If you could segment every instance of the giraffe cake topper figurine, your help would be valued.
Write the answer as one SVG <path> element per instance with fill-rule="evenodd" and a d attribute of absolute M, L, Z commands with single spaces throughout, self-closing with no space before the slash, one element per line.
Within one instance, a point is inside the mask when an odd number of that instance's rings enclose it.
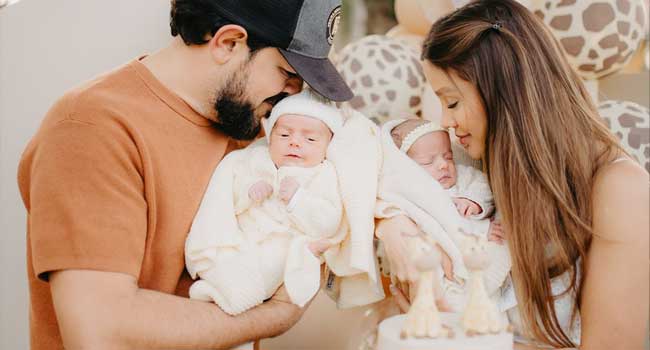
<path fill-rule="evenodd" d="M 407 314 L 401 334 L 401 338 L 406 338 L 411 337 L 422 338 L 453 337 L 453 331 L 442 323 L 441 317 L 435 301 L 441 297 L 440 285 L 436 277 L 440 274 L 441 258 L 439 252 L 425 240 L 416 239 L 414 244 L 419 244 L 420 252 L 415 261 L 415 265 L 419 272 L 415 297 Z"/>
<path fill-rule="evenodd" d="M 483 271 L 490 265 L 490 258 L 486 248 L 487 242 L 486 237 L 465 236 L 463 244 L 463 260 L 469 272 L 469 279 L 467 282 L 467 303 L 462 316 L 462 326 L 468 336 L 472 336 L 477 334 L 498 333 L 510 330 L 507 321 L 498 309 L 495 303 L 489 297 L 486 289 L 483 275 Z"/>
<path fill-rule="evenodd" d="M 415 259 L 414 263 L 419 272 L 419 277 L 416 288 L 410 289 L 416 291 L 415 295 L 411 295 L 412 304 L 406 314 L 393 316 L 382 321 L 378 329 L 376 350 L 410 349 L 415 350 L 513 350 L 513 334 L 505 315 L 501 313 L 490 297 L 485 286 L 484 276 L 491 259 L 487 247 L 489 243 L 485 238 L 464 233 L 458 242 L 461 247 L 464 262 L 470 275 L 463 286 L 467 293 L 465 307 L 457 312 L 445 312 L 438 309 L 438 305 L 445 309 L 446 302 L 442 298 L 444 286 L 439 283 L 439 278 L 442 274 L 441 267 L 441 255 L 436 247 L 436 242 L 425 234 L 411 236 L 406 240 L 407 248 Z"/>

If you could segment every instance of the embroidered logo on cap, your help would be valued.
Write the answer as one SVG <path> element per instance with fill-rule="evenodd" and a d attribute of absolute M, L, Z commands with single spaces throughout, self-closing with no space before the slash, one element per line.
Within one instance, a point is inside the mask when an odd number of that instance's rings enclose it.
<path fill-rule="evenodd" d="M 340 19 L 341 11 L 341 6 L 337 6 L 330 14 L 327 23 L 327 40 L 330 45 L 332 45 L 334 37 L 337 33 Z"/>

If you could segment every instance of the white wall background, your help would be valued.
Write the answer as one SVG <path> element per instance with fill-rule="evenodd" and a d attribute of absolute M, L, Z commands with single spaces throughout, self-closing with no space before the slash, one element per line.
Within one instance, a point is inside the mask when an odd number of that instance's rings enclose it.
<path fill-rule="evenodd" d="M 152 52 L 164 46 L 171 38 L 169 31 L 169 0 L 23 0 L 0 10 L 0 252 L 0 349 L 25 350 L 29 348 L 28 331 L 28 293 L 26 277 L 25 236 L 25 211 L 20 198 L 16 182 L 17 165 L 24 147 L 37 129 L 44 115 L 55 100 L 72 87 L 105 71 L 129 61 L 143 53 Z M 280 337 L 262 342 L 265 349 L 346 349 L 356 342 L 356 332 L 364 310 L 358 309 L 338 312 L 331 301 L 323 295 L 319 295 L 301 322 L 288 333 Z"/>
<path fill-rule="evenodd" d="M 23 149 L 52 103 L 68 89 L 104 71 L 128 61 L 145 52 L 150 52 L 165 45 L 171 37 L 168 30 L 169 1 L 159 0 L 136 1 L 130 0 L 23 0 L 0 10 L 0 153 L 1 157 L 0 188 L 1 217 L 0 226 L 0 262 L 2 278 L 0 282 L 0 349 L 28 349 L 28 293 L 26 277 L 25 240 L 25 214 L 16 183 L 17 164 Z"/>

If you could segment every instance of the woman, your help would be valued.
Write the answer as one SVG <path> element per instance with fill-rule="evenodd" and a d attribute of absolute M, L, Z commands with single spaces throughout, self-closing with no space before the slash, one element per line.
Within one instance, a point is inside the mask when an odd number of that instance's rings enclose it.
<path fill-rule="evenodd" d="M 567 63 L 560 47 L 540 20 L 519 4 L 510 0 L 485 0 L 472 3 L 441 19 L 434 24 L 425 43 L 422 57 L 425 74 L 443 105 L 442 126 L 453 129 L 468 154 L 475 159 L 482 159 L 502 220 L 513 262 L 512 275 L 521 323 L 516 325 L 535 341 L 555 348 L 576 347 L 583 349 L 642 349 L 645 342 L 648 317 L 649 253 L 649 177 L 647 172 L 630 159 L 600 120 L 597 110 L 579 78 Z M 414 223 L 402 217 L 379 223 L 378 234 L 384 241 L 389 259 L 402 279 L 408 281 L 413 269 L 403 253 L 401 237 L 414 232 Z M 573 321 L 577 321 L 577 330 L 566 327 Z M 556 298 L 558 286 L 563 295 Z"/>

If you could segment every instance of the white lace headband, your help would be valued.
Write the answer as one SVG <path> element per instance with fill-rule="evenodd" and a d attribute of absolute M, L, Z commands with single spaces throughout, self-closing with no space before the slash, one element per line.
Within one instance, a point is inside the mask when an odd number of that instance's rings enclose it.
<path fill-rule="evenodd" d="M 421 137 L 426 134 L 437 131 L 448 131 L 440 127 L 437 123 L 433 122 L 428 122 L 417 127 L 408 133 L 404 138 L 401 145 L 400 150 L 402 152 L 407 153 L 414 143 Z"/>

